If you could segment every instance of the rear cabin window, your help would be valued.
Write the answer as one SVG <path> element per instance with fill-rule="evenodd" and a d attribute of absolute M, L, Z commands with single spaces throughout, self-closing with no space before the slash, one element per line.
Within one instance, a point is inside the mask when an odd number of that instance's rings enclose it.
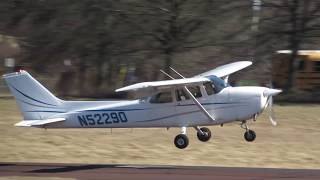
<path fill-rule="evenodd" d="M 187 87 L 189 90 L 193 95 L 193 96 L 197 98 L 202 97 L 201 90 L 200 92 L 200 87 L 198 86 L 190 86 L 192 87 Z"/>
<path fill-rule="evenodd" d="M 176 97 L 177 101 L 182 101 L 190 99 L 189 95 L 187 93 L 184 89 L 177 89 L 176 92 Z"/>
<path fill-rule="evenodd" d="M 150 102 L 151 103 L 168 103 L 172 102 L 172 97 L 171 92 L 162 92 L 158 93 L 155 95 L 151 97 Z"/>

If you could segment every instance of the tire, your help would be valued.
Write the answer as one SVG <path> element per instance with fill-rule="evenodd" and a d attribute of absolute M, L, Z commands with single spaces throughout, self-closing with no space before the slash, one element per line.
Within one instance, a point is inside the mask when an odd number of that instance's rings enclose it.
<path fill-rule="evenodd" d="M 201 134 L 200 132 L 197 132 L 197 136 L 199 140 L 203 142 L 207 142 L 211 137 L 211 132 L 209 128 L 203 127 L 199 129 L 205 134 Z"/>
<path fill-rule="evenodd" d="M 252 130 L 249 130 L 244 133 L 244 137 L 246 141 L 250 142 L 254 141 L 256 137 L 256 133 Z"/>
<path fill-rule="evenodd" d="M 180 134 L 175 137 L 174 142 L 175 146 L 180 149 L 183 149 L 187 147 L 189 143 L 189 141 L 188 137 L 184 134 Z"/>

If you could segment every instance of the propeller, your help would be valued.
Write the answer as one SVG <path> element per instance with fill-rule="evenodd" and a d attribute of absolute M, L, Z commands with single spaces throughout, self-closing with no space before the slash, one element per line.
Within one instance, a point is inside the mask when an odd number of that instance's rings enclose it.
<path fill-rule="evenodd" d="M 269 114 L 269 119 L 272 125 L 275 126 L 277 125 L 277 123 L 275 119 L 273 107 L 273 96 L 269 96 L 268 102 Z"/>
<path fill-rule="evenodd" d="M 267 104 L 269 111 L 269 119 L 272 125 L 274 126 L 278 125 L 277 124 L 274 113 L 273 106 L 273 96 L 274 96 L 280 93 L 281 92 L 283 91 L 281 90 L 280 90 L 268 88 L 268 89 L 263 92 L 265 93 L 263 93 L 265 97 L 268 97 Z"/>

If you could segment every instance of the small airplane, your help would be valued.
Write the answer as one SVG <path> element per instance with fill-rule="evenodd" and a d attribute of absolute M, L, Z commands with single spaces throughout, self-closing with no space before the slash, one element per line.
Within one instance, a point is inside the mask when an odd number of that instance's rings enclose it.
<path fill-rule="evenodd" d="M 59 99 L 37 81 L 27 72 L 23 70 L 16 72 L 3 75 L 3 77 L 16 100 L 19 107 L 22 113 L 24 120 L 14 125 L 23 127 L 52 128 L 164 128 L 177 127 L 181 128 L 181 133 L 175 137 L 174 143 L 177 148 L 183 149 L 187 147 L 189 143 L 186 133 L 188 127 L 192 127 L 196 130 L 198 139 L 203 142 L 208 141 L 211 137 L 211 131 L 204 126 L 223 125 L 223 124 L 237 121 L 241 123 L 241 127 L 245 130 L 244 137 L 247 142 L 255 141 L 256 133 L 248 127 L 247 121 L 251 119 L 255 120 L 268 106 L 270 111 L 270 120 L 273 125 L 276 125 L 273 115 L 272 105 L 273 101 L 272 97 L 280 93 L 280 90 L 263 87 L 231 87 L 228 83 L 228 79 L 229 75 L 251 65 L 251 61 L 240 61 L 218 67 L 209 71 L 190 78 L 186 78 L 178 72 L 172 68 L 170 69 L 179 76 L 179 80 L 174 78 L 165 72 L 160 70 L 172 80 L 166 80 L 133 84 L 116 90 L 116 92 L 129 91 L 144 92 L 145 96 L 135 100 L 111 101 L 66 101 Z"/>

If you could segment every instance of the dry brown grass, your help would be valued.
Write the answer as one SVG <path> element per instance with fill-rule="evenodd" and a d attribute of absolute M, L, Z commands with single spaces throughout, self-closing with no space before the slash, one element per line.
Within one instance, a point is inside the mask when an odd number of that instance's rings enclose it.
<path fill-rule="evenodd" d="M 206 143 L 199 142 L 196 138 L 194 129 L 188 129 L 190 144 L 188 148 L 184 150 L 177 149 L 173 144 L 173 139 L 179 131 L 178 129 L 138 129 L 114 129 L 112 135 L 108 129 L 79 129 L 47 130 L 32 128 L 17 128 L 12 125 L 22 119 L 13 100 L 0 99 L 0 162 L 39 162 L 62 163 L 90 163 L 119 164 L 144 164 L 167 165 L 198 165 L 221 166 L 262 167 L 303 168 L 320 168 L 320 105 L 305 104 L 301 105 L 283 105 L 274 107 L 279 123 L 278 127 L 272 127 L 264 115 L 255 123 L 249 126 L 257 132 L 257 140 L 252 143 L 247 143 L 243 138 L 243 131 L 238 124 L 228 124 L 223 127 L 210 127 L 214 134 L 214 139 Z"/>

